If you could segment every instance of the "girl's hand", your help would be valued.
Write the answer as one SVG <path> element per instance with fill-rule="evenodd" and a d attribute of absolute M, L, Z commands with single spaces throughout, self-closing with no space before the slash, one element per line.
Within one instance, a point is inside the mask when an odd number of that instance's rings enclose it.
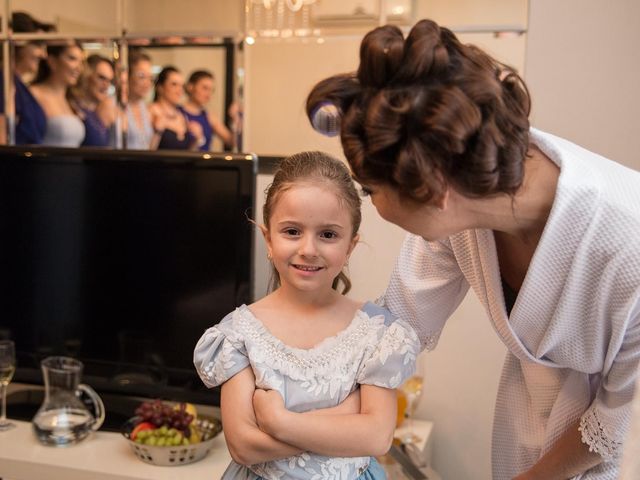
<path fill-rule="evenodd" d="M 274 430 L 282 413 L 286 411 L 283 398 L 277 390 L 264 390 L 256 388 L 253 397 L 253 405 L 257 423 L 259 428 L 266 433 L 273 435 Z"/>

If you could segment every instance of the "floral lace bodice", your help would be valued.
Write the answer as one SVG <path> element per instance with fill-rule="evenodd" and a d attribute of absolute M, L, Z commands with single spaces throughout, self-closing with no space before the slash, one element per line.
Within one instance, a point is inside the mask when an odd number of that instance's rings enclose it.
<path fill-rule="evenodd" d="M 309 350 L 290 347 L 271 334 L 245 304 L 228 315 L 218 324 L 208 329 L 197 344 L 194 354 L 194 363 L 203 382 L 209 387 L 218 386 L 249 365 L 254 371 L 257 387 L 276 390 L 281 393 L 289 410 L 300 412 L 339 405 L 360 383 L 395 389 L 414 372 L 419 343 L 415 331 L 402 320 L 394 319 L 387 310 L 372 303 L 366 303 L 356 314 L 349 326 L 336 335 L 325 339 Z M 252 473 L 268 479 L 354 479 L 365 470 L 369 462 L 369 457 L 343 458 L 327 457 L 310 453 L 304 453 L 293 457 L 251 466 Z"/>

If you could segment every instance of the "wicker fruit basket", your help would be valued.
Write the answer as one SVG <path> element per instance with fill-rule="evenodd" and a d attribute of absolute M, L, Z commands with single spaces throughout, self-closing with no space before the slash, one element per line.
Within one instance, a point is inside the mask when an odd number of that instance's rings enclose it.
<path fill-rule="evenodd" d="M 193 463 L 202 459 L 209 453 L 213 445 L 213 440 L 222 430 L 222 425 L 219 419 L 211 417 L 199 417 L 193 423 L 200 433 L 201 441 L 190 445 L 168 446 L 154 446 L 137 443 L 130 439 L 130 434 L 133 429 L 141 420 L 137 417 L 133 417 L 124 424 L 122 428 L 122 433 L 133 452 L 139 459 L 147 463 L 159 466 L 172 466 L 183 465 Z"/>

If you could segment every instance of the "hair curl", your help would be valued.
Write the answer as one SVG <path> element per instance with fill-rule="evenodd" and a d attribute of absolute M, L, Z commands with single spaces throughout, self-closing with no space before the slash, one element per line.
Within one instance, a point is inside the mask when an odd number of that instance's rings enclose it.
<path fill-rule="evenodd" d="M 315 184 L 326 185 L 333 189 L 350 214 L 352 225 L 351 239 L 358 234 L 361 222 L 361 201 L 348 169 L 344 163 L 323 152 L 315 151 L 296 153 L 282 160 L 274 176 L 273 182 L 268 186 L 265 192 L 266 199 L 263 208 L 263 222 L 266 228 L 270 229 L 270 220 L 278 201 L 282 194 L 297 184 L 304 182 L 310 182 Z M 351 288 L 351 282 L 345 272 L 341 271 L 339 275 L 334 279 L 332 287 L 336 290 L 341 282 L 343 286 L 341 294 L 346 294 Z M 270 289 L 272 290 L 278 287 L 280 283 L 278 272 L 274 267 Z"/>
<path fill-rule="evenodd" d="M 342 114 L 341 131 L 342 146 L 356 178 L 360 183 L 389 184 L 405 198 L 428 203 L 439 199 L 450 183 L 469 196 L 485 196 L 500 193 L 514 194 L 522 183 L 524 162 L 529 142 L 529 127 L 530 97 L 524 82 L 514 69 L 499 62 L 477 47 L 462 44 L 452 32 L 430 20 L 422 20 L 413 27 L 406 39 L 397 27 L 388 25 L 376 28 L 367 34 L 361 43 L 359 68 L 356 73 L 336 75 L 321 81 L 312 90 L 307 99 L 307 113 L 310 118 L 318 105 L 327 101 L 334 103 Z"/>

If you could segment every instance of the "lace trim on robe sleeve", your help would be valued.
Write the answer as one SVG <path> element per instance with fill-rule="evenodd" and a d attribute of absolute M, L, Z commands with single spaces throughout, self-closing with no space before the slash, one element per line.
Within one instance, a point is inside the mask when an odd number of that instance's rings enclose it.
<path fill-rule="evenodd" d="M 596 408 L 592 407 L 581 417 L 579 429 L 581 433 L 582 442 L 589 446 L 589 451 L 597 453 L 602 457 L 604 461 L 609 461 L 618 457 L 622 452 L 622 442 L 615 439 L 608 432 L 606 426 L 600 419 Z"/>

